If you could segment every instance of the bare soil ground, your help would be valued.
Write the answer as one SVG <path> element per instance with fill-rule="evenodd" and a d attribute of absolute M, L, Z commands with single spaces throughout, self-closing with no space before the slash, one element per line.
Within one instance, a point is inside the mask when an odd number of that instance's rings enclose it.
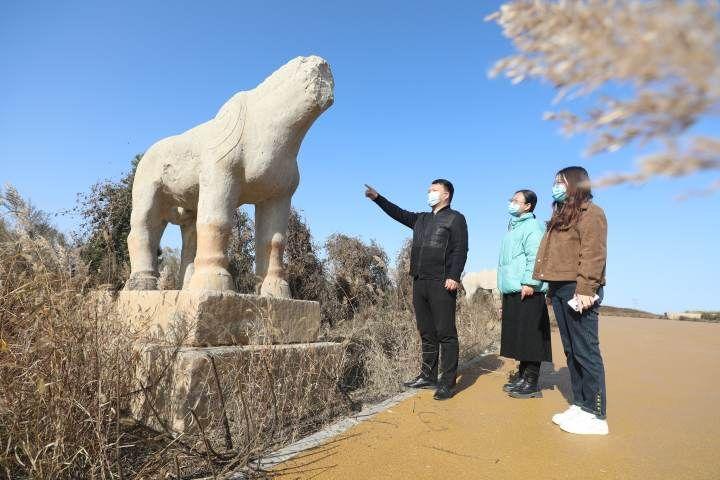
<path fill-rule="evenodd" d="M 486 357 L 480 365 L 464 373 L 459 381 L 459 392 L 451 401 L 434 402 L 431 391 L 425 391 L 351 429 L 340 437 L 277 467 L 275 473 L 287 479 L 433 479 L 442 478 L 465 479 L 669 479 L 720 479 L 720 415 L 716 414 L 720 398 L 720 384 L 707 379 L 720 378 L 720 324 L 623 317 L 605 316 L 601 320 L 601 345 L 607 370 L 609 437 L 585 437 L 566 434 L 551 423 L 551 415 L 566 408 L 570 393 L 568 376 L 558 334 L 553 334 L 554 364 L 543 364 L 543 399 L 511 400 L 500 389 L 514 363 L 495 356 Z"/>

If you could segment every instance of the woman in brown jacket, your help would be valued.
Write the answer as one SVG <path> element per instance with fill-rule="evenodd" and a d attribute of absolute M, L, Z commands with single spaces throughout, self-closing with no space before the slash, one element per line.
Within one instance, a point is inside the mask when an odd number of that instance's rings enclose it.
<path fill-rule="evenodd" d="M 603 288 L 605 284 L 607 223 L 603 210 L 592 202 L 591 184 L 587 171 L 581 167 L 568 167 L 557 173 L 553 190 L 553 213 L 538 251 L 533 278 L 549 282 L 548 296 L 551 300 L 557 320 L 572 385 L 573 403 L 565 412 L 555 415 L 552 420 L 568 433 L 607 435 L 605 376 L 598 335 L 598 309 L 603 297 Z"/>

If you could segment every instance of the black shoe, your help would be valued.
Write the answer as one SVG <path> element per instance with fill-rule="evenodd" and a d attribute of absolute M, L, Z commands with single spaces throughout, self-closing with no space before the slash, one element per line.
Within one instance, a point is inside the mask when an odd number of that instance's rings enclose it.
<path fill-rule="evenodd" d="M 403 383 L 404 386 L 409 388 L 424 389 L 437 388 L 437 382 L 427 378 L 420 375 L 414 379 Z"/>
<path fill-rule="evenodd" d="M 521 384 L 524 380 L 522 376 L 518 374 L 514 375 L 511 375 L 509 379 L 508 383 L 504 384 L 502 388 L 504 392 L 509 392 Z"/>
<path fill-rule="evenodd" d="M 454 394 L 451 388 L 446 386 L 440 386 L 436 391 L 433 397 L 436 400 L 446 400 L 451 398 Z"/>
<path fill-rule="evenodd" d="M 513 398 L 523 399 L 534 398 L 538 398 L 542 397 L 542 394 L 538 384 L 538 378 L 531 378 L 529 379 L 523 379 L 521 383 L 509 391 L 509 396 Z"/>

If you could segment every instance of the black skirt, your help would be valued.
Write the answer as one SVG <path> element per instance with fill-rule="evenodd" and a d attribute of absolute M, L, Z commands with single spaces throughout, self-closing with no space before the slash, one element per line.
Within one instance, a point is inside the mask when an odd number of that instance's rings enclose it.
<path fill-rule="evenodd" d="M 501 356 L 524 361 L 552 361 L 549 315 L 544 293 L 536 293 L 531 297 L 527 297 L 522 301 L 520 293 L 503 295 L 502 305 Z"/>

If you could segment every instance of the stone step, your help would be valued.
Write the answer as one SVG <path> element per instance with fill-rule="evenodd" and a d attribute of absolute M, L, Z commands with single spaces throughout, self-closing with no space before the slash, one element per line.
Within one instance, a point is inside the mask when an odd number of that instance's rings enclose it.
<path fill-rule="evenodd" d="M 300 425 L 304 419 L 324 414 L 332 416 L 347 407 L 337 386 L 343 370 L 344 346 L 338 343 L 319 342 L 300 344 L 201 347 L 171 347 L 153 344 L 137 345 L 141 358 L 138 379 L 146 388 L 131 401 L 131 412 L 137 420 L 160 431 L 179 433 L 198 433 L 201 425 L 202 430 L 217 437 L 224 433 L 224 418 L 233 437 Z"/>
<path fill-rule="evenodd" d="M 122 321 L 127 321 L 130 327 L 138 333 L 138 338 L 148 342 L 172 345 L 209 346 L 290 343 L 304 343 L 317 341 L 321 322 L 319 302 L 257 296 L 227 291 L 152 290 L 146 291 L 93 292 L 99 307 L 107 308 L 110 302 Z"/>

